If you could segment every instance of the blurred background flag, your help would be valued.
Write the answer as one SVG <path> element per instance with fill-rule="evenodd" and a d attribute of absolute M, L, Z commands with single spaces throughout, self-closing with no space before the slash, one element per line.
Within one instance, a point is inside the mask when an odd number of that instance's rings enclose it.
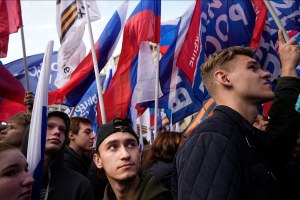
<path fill-rule="evenodd" d="M 84 8 L 82 0 L 57 0 L 57 9 L 56 14 L 57 20 L 57 29 L 61 44 L 58 55 L 58 69 L 57 78 L 55 82 L 57 87 L 62 87 L 69 79 L 71 74 L 79 64 L 84 57 L 86 53 L 86 49 L 82 39 L 85 31 L 85 24 L 87 23 L 85 17 L 86 12 Z M 87 1 L 91 22 L 100 19 L 100 12 L 96 1 L 92 0 Z"/>
<path fill-rule="evenodd" d="M 9 34 L 17 32 L 20 27 L 22 27 L 22 23 L 21 10 L 20 0 L 1 0 L 0 3 L 0 58 L 6 57 L 8 48 L 9 36 Z"/>

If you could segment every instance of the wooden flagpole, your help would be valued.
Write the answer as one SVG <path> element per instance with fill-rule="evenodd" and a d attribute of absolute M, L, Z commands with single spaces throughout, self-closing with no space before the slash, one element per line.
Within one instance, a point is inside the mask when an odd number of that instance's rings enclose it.
<path fill-rule="evenodd" d="M 92 33 L 92 29 L 90 19 L 88 8 L 86 0 L 83 0 L 86 13 L 86 17 L 88 28 L 90 41 L 92 54 L 93 61 L 94 67 L 95 76 L 96 80 L 97 90 L 100 107 L 102 121 L 102 125 L 106 123 L 106 117 L 103 98 L 102 92 L 102 88 L 100 82 L 100 78 L 96 53 L 94 46 L 94 41 Z"/>

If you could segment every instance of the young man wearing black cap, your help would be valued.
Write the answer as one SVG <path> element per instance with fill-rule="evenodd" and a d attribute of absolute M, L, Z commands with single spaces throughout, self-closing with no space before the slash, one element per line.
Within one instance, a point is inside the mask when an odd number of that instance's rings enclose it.
<path fill-rule="evenodd" d="M 115 199 L 131 199 L 138 200 L 163 199 L 167 200 L 172 198 L 168 190 L 156 181 L 154 177 L 140 173 L 140 157 L 138 137 L 131 127 L 128 122 L 123 119 L 117 118 L 110 122 L 101 126 L 97 136 L 96 150 L 93 159 L 97 167 L 100 171 L 105 172 L 105 174 L 108 179 L 109 183 L 106 187 L 104 196 L 104 200 Z"/>

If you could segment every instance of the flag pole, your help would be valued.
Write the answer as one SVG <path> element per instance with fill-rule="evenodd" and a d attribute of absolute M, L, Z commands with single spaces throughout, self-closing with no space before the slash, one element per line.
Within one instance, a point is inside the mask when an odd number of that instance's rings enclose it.
<path fill-rule="evenodd" d="M 155 61 L 156 69 L 156 73 L 155 90 L 155 100 L 154 117 L 154 139 L 155 139 L 157 135 L 158 119 L 157 121 L 158 117 L 158 104 L 159 88 L 159 65 L 160 49 L 160 45 L 158 44 L 156 45 L 157 49 L 156 47 L 156 53 L 157 55 Z"/>
<path fill-rule="evenodd" d="M 22 48 L 23 54 L 24 71 L 25 75 L 26 86 L 26 90 L 27 92 L 30 91 L 29 78 L 28 67 L 26 53 L 25 40 L 23 27 L 20 27 L 21 33 Z"/>
<path fill-rule="evenodd" d="M 282 30 L 283 32 L 283 34 L 285 41 L 289 41 L 290 39 L 290 38 L 287 33 L 282 23 L 276 13 L 270 2 L 270 0 L 264 0 L 264 2 L 269 11 L 275 22 L 278 28 Z"/>
<path fill-rule="evenodd" d="M 89 34 L 89 35 L 91 46 L 92 55 L 94 67 L 95 76 L 96 80 L 97 90 L 99 102 L 101 115 L 102 120 L 102 124 L 105 124 L 106 122 L 106 118 L 104 104 L 102 92 L 102 88 L 100 82 L 100 78 L 97 59 L 96 54 L 96 52 L 94 46 L 94 41 L 92 33 L 92 29 L 90 19 L 89 12 L 86 0 L 83 0 L 86 13 L 86 17 Z"/>

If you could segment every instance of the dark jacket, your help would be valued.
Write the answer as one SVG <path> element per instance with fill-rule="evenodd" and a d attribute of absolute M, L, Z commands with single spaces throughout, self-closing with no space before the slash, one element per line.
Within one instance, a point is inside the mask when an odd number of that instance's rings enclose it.
<path fill-rule="evenodd" d="M 88 179 L 79 173 L 68 168 L 64 166 L 64 146 L 62 149 L 57 153 L 56 157 L 50 167 L 43 175 L 41 180 L 35 180 L 34 184 L 33 189 L 32 199 L 61 200 L 95 200 L 91 185 Z M 26 157 L 27 153 L 27 150 L 29 134 L 29 130 L 27 130 L 24 136 L 22 146 L 22 152 Z M 41 183 L 41 188 L 40 193 L 34 192 L 37 187 L 39 187 L 39 183 Z"/>
<path fill-rule="evenodd" d="M 286 195 L 284 199 L 289 200 L 299 200 L 300 198 L 299 188 L 300 178 L 300 152 L 294 152 L 293 150 L 296 144 L 296 140 L 300 132 L 300 114 L 295 109 L 295 102 L 297 102 L 297 99 L 300 92 L 300 79 L 291 77 L 281 77 L 278 82 L 275 93 L 276 97 L 269 112 L 270 118 L 270 126 L 268 126 L 267 130 L 272 136 L 272 143 L 278 146 L 272 153 L 270 157 L 273 155 L 273 161 L 274 171 L 281 188 L 283 188 Z"/>
<path fill-rule="evenodd" d="M 91 163 L 91 159 L 84 155 L 81 157 L 78 156 L 73 150 L 73 149 L 68 146 L 65 146 L 64 155 L 64 165 L 69 168 L 80 173 L 81 174 L 85 176 L 87 175 Z"/>
<path fill-rule="evenodd" d="M 171 182 L 173 167 L 172 162 L 164 162 L 160 160 L 155 161 L 150 167 L 145 170 L 146 173 L 155 177 L 159 182 L 163 184 L 166 189 L 171 190 Z"/>
<path fill-rule="evenodd" d="M 166 189 L 152 176 L 143 174 L 141 177 L 139 186 L 138 187 L 135 195 L 133 199 L 131 200 L 172 200 L 172 197 L 170 192 Z M 108 184 L 105 189 L 104 196 L 103 200 L 115 200 L 116 198 L 114 193 L 110 185 Z"/>
<path fill-rule="evenodd" d="M 267 200 L 284 199 L 272 171 L 274 171 L 278 174 L 282 173 L 282 168 L 287 160 L 288 153 L 293 147 L 293 142 L 295 142 L 298 123 L 292 124 L 299 119 L 294 113 L 294 108 L 295 102 L 291 96 L 294 96 L 300 85 L 298 80 L 287 77 L 279 79 L 275 93 L 276 97 L 270 110 L 269 114 L 271 121 L 266 133 L 252 127 L 252 125 L 238 113 L 230 108 L 225 106 L 217 106 L 212 117 L 207 119 L 200 124 L 193 132 L 178 151 L 174 164 L 174 171 L 172 183 L 172 192 L 175 199 L 209 199 L 213 200 L 232 199 L 253 199 L 257 200 L 262 199 Z M 293 109 L 290 107 L 293 103 Z M 288 102 L 289 106 L 285 107 Z"/>
<path fill-rule="evenodd" d="M 65 199 L 72 200 L 94 200 L 94 196 L 91 185 L 88 179 L 82 175 L 77 172 L 70 169 L 64 166 L 63 165 L 63 151 L 60 156 L 56 158 L 55 162 L 51 166 L 49 170 L 44 175 L 42 180 L 41 195 L 41 199 L 43 199 L 47 193 L 47 189 L 48 187 L 48 200 L 67 200 Z"/>

